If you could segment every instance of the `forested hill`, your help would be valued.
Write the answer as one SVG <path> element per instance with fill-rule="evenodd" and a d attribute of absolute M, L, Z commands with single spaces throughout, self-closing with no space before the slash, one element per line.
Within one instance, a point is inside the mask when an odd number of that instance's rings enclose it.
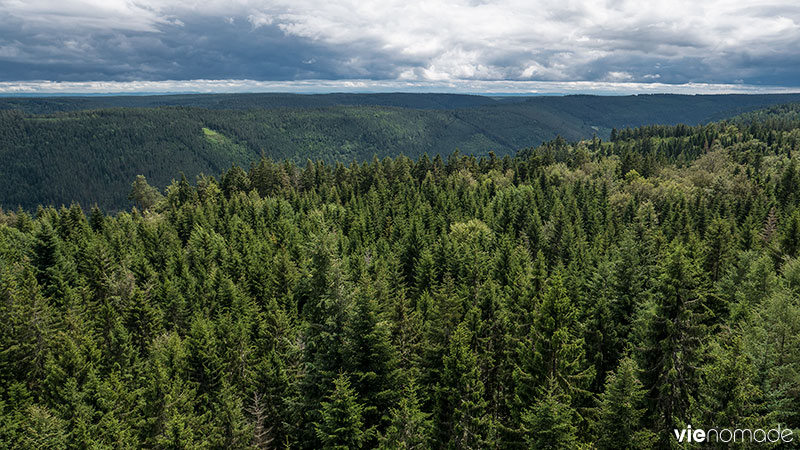
<path fill-rule="evenodd" d="M 261 160 L 250 168 L 235 167 L 216 177 L 176 181 L 160 192 L 138 178 L 133 194 L 138 206 L 110 217 L 97 209 L 45 207 L 35 213 L 0 212 L 0 449 L 154 448 L 223 449 L 452 449 L 677 449 L 673 429 L 720 427 L 758 429 L 793 428 L 797 444 L 800 408 L 800 122 L 794 106 L 702 126 L 652 126 L 618 131 L 613 140 L 555 141 L 506 157 L 391 158 L 352 166 Z"/>
<path fill-rule="evenodd" d="M 215 174 L 235 163 L 246 167 L 263 156 L 303 163 L 306 159 L 348 163 L 401 155 L 416 159 L 423 155 L 448 155 L 457 149 L 466 154 L 487 155 L 490 150 L 501 157 L 561 136 L 570 141 L 593 137 L 607 138 L 612 129 L 649 124 L 703 123 L 781 101 L 800 100 L 800 95 L 730 95 L 708 96 L 649 95 L 618 97 L 576 96 L 558 97 L 502 98 L 441 94 L 341 94 L 313 95 L 265 94 L 227 94 L 136 97 L 42 98 L 0 98 L 0 206 L 11 210 L 19 206 L 30 210 L 40 204 L 57 206 L 74 202 L 89 205 L 96 203 L 106 210 L 118 210 L 131 206 L 127 196 L 131 180 L 138 174 L 144 174 L 152 185 L 163 188 L 182 171 L 192 181 L 200 173 Z"/>
<path fill-rule="evenodd" d="M 432 109 L 441 110 L 522 104 L 541 109 L 551 109 L 558 113 L 588 119 L 593 123 L 603 116 L 615 118 L 623 114 L 629 122 L 614 122 L 613 126 L 636 126 L 654 123 L 674 124 L 679 123 L 695 124 L 774 104 L 800 101 L 800 94 L 776 94 L 742 95 L 735 94 L 703 95 L 650 94 L 626 96 L 604 96 L 582 95 L 558 96 L 499 96 L 431 93 L 317 94 L 249 93 L 245 94 L 186 94 L 126 96 L 122 95 L 83 97 L 79 96 L 59 97 L 0 97 L 0 109 L 14 109 L 35 114 L 114 108 L 153 108 L 167 106 L 193 107 L 215 109 L 317 108 L 337 106 L 384 106 L 415 109 Z"/>
<path fill-rule="evenodd" d="M 183 94 L 161 95 L 70 97 L 0 97 L 0 109 L 16 109 L 35 114 L 111 108 L 151 108 L 167 106 L 195 107 L 213 109 L 260 109 L 283 108 L 318 108 L 336 106 L 386 106 L 416 109 L 452 109 L 468 107 L 476 107 L 524 101 L 525 97 L 492 98 L 480 95 L 395 93 L 375 94 L 294 94 L 272 93 L 251 93 L 247 94 Z"/>

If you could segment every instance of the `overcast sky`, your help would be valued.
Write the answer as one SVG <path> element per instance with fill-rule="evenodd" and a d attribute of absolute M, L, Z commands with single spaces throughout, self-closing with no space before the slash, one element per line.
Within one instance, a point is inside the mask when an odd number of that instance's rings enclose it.
<path fill-rule="evenodd" d="M 800 91 L 800 3 L 795 0 L 772 2 L 673 0 L 646 6 L 638 1 L 431 0 L 336 1 L 310 0 L 202 0 L 0 0 L 0 93 L 40 92 L 293 91 L 304 92 L 405 90 L 467 92 L 617 92 L 763 92 Z"/>

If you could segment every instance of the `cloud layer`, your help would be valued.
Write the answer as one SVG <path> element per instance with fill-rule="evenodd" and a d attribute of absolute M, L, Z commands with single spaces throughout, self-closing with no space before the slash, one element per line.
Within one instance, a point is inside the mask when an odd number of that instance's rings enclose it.
<path fill-rule="evenodd" d="M 648 85 L 717 86 L 734 85 L 800 87 L 800 5 L 784 0 L 755 6 L 743 1 L 672 1 L 645 7 L 635 1 L 578 1 L 460 0 L 440 1 L 384 0 L 379 2 L 300 0 L 247 1 L 85 0 L 0 0 L 0 81 L 13 82 L 40 80 L 69 82 L 100 81 L 133 82 L 179 80 L 248 80 L 281 82 L 281 87 L 312 80 L 353 80 L 357 83 L 438 86 L 510 83 L 518 87 L 549 81 L 551 86 L 573 86 L 575 81 L 610 86 L 644 83 Z M 0 89 L 10 93 L 11 87 L 6 83 Z"/>

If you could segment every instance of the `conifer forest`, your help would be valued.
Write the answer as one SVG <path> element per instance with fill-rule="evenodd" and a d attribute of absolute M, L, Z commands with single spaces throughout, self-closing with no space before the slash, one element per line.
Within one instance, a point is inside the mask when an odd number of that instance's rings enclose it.
<path fill-rule="evenodd" d="M 173 181 L 164 188 L 141 176 L 124 180 L 132 206 L 113 212 L 92 204 L 42 205 L 32 209 L 6 204 L 0 212 L 0 449 L 623 449 L 728 448 L 728 444 L 679 442 L 675 435 L 689 426 L 796 430 L 800 419 L 800 106 L 777 106 L 702 125 L 659 125 L 614 129 L 602 137 L 569 140 L 558 137 L 512 154 L 397 155 L 349 161 L 269 157 L 196 176 L 182 176 L 180 164 L 171 165 Z"/>

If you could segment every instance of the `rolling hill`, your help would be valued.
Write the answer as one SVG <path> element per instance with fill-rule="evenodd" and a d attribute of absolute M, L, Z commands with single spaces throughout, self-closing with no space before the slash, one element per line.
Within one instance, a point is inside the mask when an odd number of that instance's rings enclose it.
<path fill-rule="evenodd" d="M 512 155 L 519 149 L 534 146 L 560 135 L 568 140 L 608 136 L 611 129 L 653 124 L 700 124 L 774 105 L 800 100 L 800 94 L 774 95 L 646 95 L 615 97 L 586 96 L 542 97 L 494 97 L 446 94 L 328 94 L 324 95 L 258 94 L 13 98 L 0 99 L 0 207 L 32 209 L 36 204 L 95 204 L 111 211 L 131 205 L 126 196 L 134 176 L 144 174 L 152 185 L 164 188 L 179 171 L 191 179 L 201 173 L 216 175 L 233 163 L 246 166 L 263 156 L 300 162 L 307 159 L 346 163 L 386 157 L 449 154 L 458 148 L 462 153 Z"/>

